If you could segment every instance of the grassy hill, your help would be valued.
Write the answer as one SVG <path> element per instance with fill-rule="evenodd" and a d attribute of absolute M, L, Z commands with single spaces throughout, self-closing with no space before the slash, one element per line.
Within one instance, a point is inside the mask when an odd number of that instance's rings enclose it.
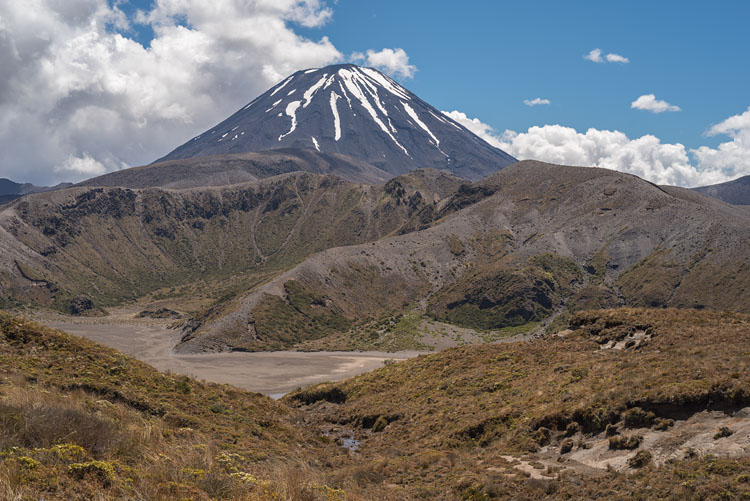
<path fill-rule="evenodd" d="M 324 458 L 338 455 L 337 448 L 296 423 L 299 413 L 268 398 L 225 385 L 200 382 L 190 378 L 160 373 L 147 365 L 108 348 L 0 312 L 0 497 L 7 499 L 268 499 L 274 495 L 299 499 L 331 499 L 325 493 L 333 491 L 320 482 L 316 470 Z"/>
<path fill-rule="evenodd" d="M 346 381 L 299 390 L 278 401 L 231 387 L 159 372 L 114 350 L 3 313 L 0 317 L 0 497 L 10 499 L 288 499 L 292 500 L 515 499 L 743 499 L 750 496 L 750 387 L 749 371 L 750 315 L 701 311 L 623 309 L 578 313 L 560 335 L 530 342 L 457 348 L 398 363 Z"/>
<path fill-rule="evenodd" d="M 290 499 L 294 500 L 513 499 L 746 499 L 750 494 L 750 384 L 746 346 L 750 346 L 750 315 L 701 311 L 623 309 L 575 314 L 567 331 L 533 342 L 456 348 L 394 364 L 350 380 L 298 390 L 280 402 L 235 388 L 162 373 L 111 349 L 0 313 L 0 497 L 11 499 Z"/>
<path fill-rule="evenodd" d="M 359 442 L 359 461 L 340 473 L 340 478 L 357 475 L 374 488 L 396 483 L 407 498 L 452 499 L 488 499 L 493 498 L 536 499 L 548 496 L 564 499 L 743 499 L 750 495 L 750 378 L 748 368 L 750 337 L 750 315 L 680 310 L 623 309 L 575 314 L 569 329 L 556 336 L 532 342 L 456 348 L 395 364 L 344 382 L 317 386 L 288 395 L 285 400 L 312 415 L 315 423 L 333 436 L 351 437 Z"/>

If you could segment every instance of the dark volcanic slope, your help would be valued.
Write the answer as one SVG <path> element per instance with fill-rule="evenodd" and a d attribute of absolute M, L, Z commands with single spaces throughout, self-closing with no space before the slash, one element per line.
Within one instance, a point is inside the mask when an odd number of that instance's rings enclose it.
<path fill-rule="evenodd" d="M 480 179 L 514 162 L 511 156 L 487 143 L 383 74 L 373 69 L 349 65 L 337 65 L 324 68 L 296 72 L 223 122 L 179 147 L 158 162 L 202 156 L 284 148 L 305 148 L 327 153 L 338 153 L 355 157 L 395 175 L 419 168 L 447 169 L 455 175 L 474 180 Z"/>
<path fill-rule="evenodd" d="M 36 186 L 30 183 L 17 183 L 6 178 L 0 178 L 0 204 L 9 202 L 26 194 L 42 192 L 63 188 L 71 185 L 71 183 L 62 183 L 52 187 L 44 187 Z"/>
<path fill-rule="evenodd" d="M 22 188 L 24 185 L 17 183 L 3 177 L 0 181 L 0 195 L 17 195 L 22 193 Z"/>
<path fill-rule="evenodd" d="M 709 196 L 711 196 L 733 205 L 750 205 L 750 174 L 728 182 L 695 188 L 694 190 Z"/>
<path fill-rule="evenodd" d="M 82 182 L 79 186 L 95 186 L 124 187 L 136 189 L 154 187 L 180 189 L 215 186 L 223 186 L 247 182 L 298 171 L 320 174 L 336 175 L 341 178 L 355 183 L 374 184 L 384 182 L 390 178 L 390 174 L 355 158 L 333 153 L 326 154 L 308 150 L 291 148 L 271 151 L 218 155 L 167 161 L 154 164 L 117 171 Z"/>

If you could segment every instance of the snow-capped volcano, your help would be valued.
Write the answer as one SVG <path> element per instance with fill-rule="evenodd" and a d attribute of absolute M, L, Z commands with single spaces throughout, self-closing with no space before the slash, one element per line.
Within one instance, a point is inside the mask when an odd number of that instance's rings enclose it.
<path fill-rule="evenodd" d="M 340 153 L 363 160 L 394 175 L 425 167 L 446 169 L 459 176 L 470 179 L 479 179 L 514 162 L 514 158 L 484 141 L 376 69 L 346 64 L 296 72 L 254 100 L 223 122 L 177 148 L 159 161 L 189 158 L 200 156 L 288 148 L 306 148 L 326 153 Z"/>

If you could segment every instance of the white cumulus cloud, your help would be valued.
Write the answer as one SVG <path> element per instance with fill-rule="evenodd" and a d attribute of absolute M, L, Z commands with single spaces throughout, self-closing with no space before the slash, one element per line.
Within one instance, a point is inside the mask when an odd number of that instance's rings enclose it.
<path fill-rule="evenodd" d="M 608 168 L 633 174 L 655 183 L 691 187 L 722 182 L 750 173 L 750 108 L 745 113 L 728 118 L 710 129 L 709 134 L 728 135 L 731 140 L 720 144 L 716 149 L 705 146 L 688 151 L 683 144 L 662 143 L 660 139 L 652 135 L 631 139 L 624 132 L 592 129 L 582 133 L 573 128 L 560 125 L 532 126 L 525 133 L 508 130 L 501 134 L 477 118 L 471 118 L 458 110 L 444 113 L 491 144 L 520 159 L 534 159 L 557 164 Z"/>
<path fill-rule="evenodd" d="M 91 157 L 88 153 L 84 152 L 82 156 L 80 157 L 71 156 L 59 165 L 55 166 L 55 170 L 76 176 L 82 175 L 86 177 L 89 177 L 103 174 L 107 172 L 107 168 L 105 165 Z"/>
<path fill-rule="evenodd" d="M 735 115 L 726 119 L 718 124 L 712 126 L 707 133 L 710 135 L 728 135 L 734 137 L 740 134 L 747 133 L 750 129 L 750 106 L 748 110 L 741 114 Z"/>
<path fill-rule="evenodd" d="M 520 159 L 536 159 L 558 164 L 601 167 L 630 173 L 658 184 L 689 186 L 725 181 L 727 176 L 718 169 L 708 169 L 700 170 L 691 165 L 686 148 L 681 144 L 664 144 L 654 135 L 645 135 L 639 138 L 631 139 L 621 131 L 598 130 L 590 128 L 583 134 L 572 128 L 559 125 L 532 126 L 525 134 L 507 130 L 502 138 L 501 148 Z"/>
<path fill-rule="evenodd" d="M 457 110 L 452 111 L 443 111 L 441 112 L 469 130 L 476 135 L 483 139 L 490 144 L 498 148 L 502 148 L 502 144 L 501 140 L 492 127 L 487 124 L 482 122 L 477 118 L 470 118 L 464 113 Z"/>
<path fill-rule="evenodd" d="M 345 57 L 326 36 L 314 41 L 297 34 L 295 26 L 320 27 L 333 15 L 323 0 L 158 0 L 129 20 L 119 9 L 120 1 L 96 0 L 35 0 L 31 2 L 0 2 L 0 176 L 41 184 L 78 180 L 103 172 L 151 162 L 183 142 L 219 122 L 289 74 L 300 69 L 342 62 Z M 405 51 L 388 49 L 372 53 L 373 64 L 414 74 Z M 153 30 L 154 38 L 146 47 L 131 38 L 139 24 Z"/>
<path fill-rule="evenodd" d="M 537 97 L 537 98 L 530 100 L 525 100 L 522 102 L 526 105 L 531 107 L 539 105 L 546 105 L 550 104 L 550 100 L 545 98 L 541 98 Z"/>
<path fill-rule="evenodd" d="M 631 61 L 626 57 L 622 56 L 618 54 L 612 53 L 608 53 L 606 57 L 607 62 L 622 63 L 628 63 Z"/>
<path fill-rule="evenodd" d="M 410 64 L 408 54 L 401 48 L 392 49 L 390 48 L 385 48 L 379 51 L 375 51 L 371 49 L 367 50 L 366 53 L 356 53 L 352 54 L 352 60 L 359 63 L 363 63 L 367 65 L 378 69 L 392 76 L 407 78 L 412 78 L 417 69 L 415 66 Z"/>
<path fill-rule="evenodd" d="M 582 57 L 593 62 L 600 63 L 604 62 L 604 60 L 601 55 L 602 53 L 601 49 L 596 48 L 592 50 L 587 54 Z"/>
<path fill-rule="evenodd" d="M 733 178 L 750 174 L 750 106 L 746 112 L 728 118 L 720 123 L 713 126 L 708 130 L 708 135 L 728 135 L 732 141 L 722 142 L 716 149 L 703 146 L 690 151 L 698 161 L 698 165 L 707 168 L 717 168 L 729 173 L 729 177 Z"/>
<path fill-rule="evenodd" d="M 649 111 L 654 113 L 673 112 L 681 111 L 680 107 L 669 103 L 663 100 L 657 100 L 654 94 L 648 94 L 646 95 L 642 95 L 631 103 L 631 108 Z"/>
<path fill-rule="evenodd" d="M 615 53 L 609 53 L 604 56 L 602 54 L 602 50 L 596 47 L 587 54 L 583 56 L 583 58 L 596 63 L 603 63 L 607 62 L 614 63 L 620 63 L 624 64 L 630 62 L 629 58 L 623 56 Z"/>
<path fill-rule="evenodd" d="M 23 2 L 0 2 L 0 159 L 3 176 L 41 183 L 83 179 L 89 175 L 153 161 L 195 134 L 216 123 L 286 75 L 303 67 L 320 66 L 342 60 L 343 56 L 326 37 L 316 41 L 299 36 L 290 23 L 316 27 L 330 18 L 330 10 L 317 0 L 216 0 L 209 3 L 198 0 L 156 0 L 150 10 L 139 14 L 136 21 L 150 25 L 155 37 L 147 48 L 128 37 L 129 21 L 116 5 L 110 6 L 106 0 L 35 0 L 33 9 Z"/>

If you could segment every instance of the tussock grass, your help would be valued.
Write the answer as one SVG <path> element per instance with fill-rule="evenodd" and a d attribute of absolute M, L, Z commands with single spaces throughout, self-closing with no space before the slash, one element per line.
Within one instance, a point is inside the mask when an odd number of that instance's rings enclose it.
<path fill-rule="evenodd" d="M 185 377 L 162 374 L 144 364 L 95 343 L 48 329 L 32 322 L 0 313 L 0 498 L 7 499 L 279 499 L 311 500 L 324 499 L 343 499 L 343 493 L 326 486 L 322 475 L 309 466 L 317 455 L 335 457 L 339 449 L 316 438 L 315 434 L 295 426 L 289 410 L 271 399 L 224 385 L 206 384 Z"/>
<path fill-rule="evenodd" d="M 401 499 L 589 498 L 740 499 L 749 495 L 750 458 L 720 458 L 696 454 L 658 466 L 639 443 L 624 443 L 638 432 L 626 430 L 632 426 L 662 429 L 705 408 L 729 412 L 750 405 L 750 378 L 744 346 L 750 346 L 750 316 L 695 311 L 623 309 L 575 314 L 571 321 L 572 333 L 528 343 L 462 347 L 394 364 L 347 381 L 322 385 L 292 394 L 284 400 L 300 409 L 224 385 L 206 384 L 185 377 L 163 374 L 114 350 L 0 313 L 0 499 L 239 499 L 340 500 Z M 635 447 L 629 472 L 603 471 L 595 473 L 565 468 L 565 459 L 586 448 L 586 439 L 609 434 L 611 440 Z M 347 430 L 360 441 L 359 453 L 350 453 L 319 434 L 322 428 Z M 599 349 L 605 344 L 644 329 L 651 336 L 636 350 Z M 523 457 L 543 447 L 562 458 L 559 469 Z M 543 477 L 513 469 L 524 461 Z"/>
<path fill-rule="evenodd" d="M 499 497 L 534 500 L 541 497 L 622 499 L 630 497 L 701 498 L 739 498 L 750 495 L 750 488 L 725 471 L 749 471 L 750 459 L 715 459 L 721 466 L 710 466 L 710 458 L 698 456 L 656 467 L 642 454 L 632 464 L 638 473 L 611 473 L 591 476 L 573 471 L 551 475 L 549 480 L 522 479 L 512 469 L 513 477 L 504 476 L 501 455 L 522 456 L 546 447 L 550 454 L 566 454 L 584 447 L 594 436 L 609 437 L 614 449 L 639 450 L 642 441 L 629 428 L 651 428 L 662 431 L 704 409 L 732 412 L 750 405 L 750 374 L 747 370 L 750 341 L 750 315 L 688 310 L 625 309 L 579 312 L 570 319 L 571 333 L 526 343 L 458 347 L 391 365 L 346 381 L 305 389 L 284 398 L 294 405 L 301 406 L 323 426 L 348 427 L 362 443 L 361 449 L 378 475 L 371 484 L 394 483 L 407 487 L 410 497 L 484 499 Z M 608 341 L 621 339 L 640 330 L 652 336 L 636 349 L 601 349 Z M 454 456 L 453 467 L 420 466 L 416 456 L 430 450 Z M 363 427 L 367 418 L 399 415 L 377 434 Z M 335 405 L 323 397 L 335 393 L 347 396 Z M 358 469 L 368 464 L 363 457 Z"/>

